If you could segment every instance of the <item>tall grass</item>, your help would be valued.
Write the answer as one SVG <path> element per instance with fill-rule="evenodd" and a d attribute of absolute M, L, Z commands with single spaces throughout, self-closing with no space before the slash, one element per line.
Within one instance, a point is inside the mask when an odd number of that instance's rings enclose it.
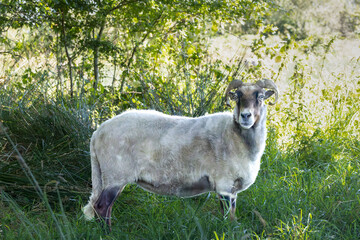
<path fill-rule="evenodd" d="M 358 190 L 359 179 L 356 175 L 359 168 L 358 158 L 351 161 L 357 166 L 351 167 L 343 163 L 334 164 L 325 169 L 320 166 L 310 168 L 302 166 L 294 154 L 279 151 L 274 140 L 276 135 L 275 131 L 271 131 L 268 142 L 268 147 L 262 161 L 262 169 L 255 185 L 248 190 L 240 194 L 237 203 L 237 222 L 232 222 L 222 217 L 219 210 L 218 201 L 214 194 L 205 195 L 190 199 L 182 199 L 159 196 L 145 192 L 136 186 L 127 186 L 114 206 L 113 232 L 106 236 L 96 222 L 86 222 L 80 213 L 81 200 L 73 203 L 77 210 L 66 211 L 58 206 L 55 210 L 63 232 L 67 239 L 92 239 L 101 237 L 107 239 L 215 239 L 215 233 L 220 236 L 224 233 L 225 239 L 261 239 L 265 238 L 286 239 L 358 239 L 359 235 L 359 220 L 360 202 Z M 8 239 L 12 239 L 16 237 L 42 239 L 51 239 L 60 238 L 60 233 L 55 227 L 50 217 L 49 211 L 28 206 L 27 208 L 19 207 L 10 197 L 3 193 L 3 203 L 5 209 L 2 213 L 2 235 Z M 15 216 L 7 213 L 14 212 Z M 328 151 L 333 149 L 320 149 Z"/>

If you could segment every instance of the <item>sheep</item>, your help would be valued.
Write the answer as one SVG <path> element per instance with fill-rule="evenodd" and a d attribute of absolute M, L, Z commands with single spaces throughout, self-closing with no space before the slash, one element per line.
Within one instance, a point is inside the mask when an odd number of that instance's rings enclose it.
<path fill-rule="evenodd" d="M 275 101 L 269 105 L 273 105 L 278 99 L 278 89 L 272 80 L 264 79 L 253 83 L 244 83 L 239 80 L 234 80 L 228 85 L 225 95 L 227 105 L 230 105 L 230 99 L 236 103 L 233 113 L 227 112 L 211 114 L 195 118 L 176 116 L 171 116 L 151 110 L 130 110 L 104 122 L 92 135 L 90 146 L 92 177 L 92 192 L 88 204 L 82 209 L 87 220 L 91 219 L 96 215 L 111 228 L 111 212 L 113 204 L 125 186 L 129 183 L 135 183 L 145 190 L 162 195 L 172 195 L 180 197 L 190 197 L 213 191 L 225 202 L 229 210 L 231 219 L 235 219 L 236 198 L 238 193 L 245 190 L 254 183 L 260 168 L 260 159 L 264 151 L 266 136 L 266 106 L 264 101 L 275 93 Z M 224 215 L 224 203 L 220 200 L 221 211 Z"/>

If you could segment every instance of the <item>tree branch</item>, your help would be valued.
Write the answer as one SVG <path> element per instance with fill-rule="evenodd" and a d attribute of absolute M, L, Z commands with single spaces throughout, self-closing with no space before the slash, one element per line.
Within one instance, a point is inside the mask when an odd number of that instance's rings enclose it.
<path fill-rule="evenodd" d="M 116 6 L 112 8 L 107 11 L 106 16 L 112 12 L 126 5 L 128 5 L 132 3 L 139 2 L 143 2 L 140 0 L 133 0 L 129 1 L 124 1 L 120 3 Z"/>
<path fill-rule="evenodd" d="M 0 52 L 0 54 L 10 54 L 10 55 L 22 58 L 22 56 L 9 51 L 2 51 L 4 52 Z"/>
<path fill-rule="evenodd" d="M 94 48 L 94 74 L 95 80 L 93 86 L 94 90 L 96 91 L 99 79 L 99 67 L 98 63 L 99 57 L 99 45 L 101 38 L 101 36 L 105 27 L 105 25 L 106 21 L 104 19 L 103 21 L 98 34 L 95 40 L 96 42 Z M 94 37 L 95 39 L 95 36 Z"/>

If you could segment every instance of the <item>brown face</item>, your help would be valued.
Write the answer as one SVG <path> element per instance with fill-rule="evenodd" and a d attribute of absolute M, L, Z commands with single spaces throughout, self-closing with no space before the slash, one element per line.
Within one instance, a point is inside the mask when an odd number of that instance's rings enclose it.
<path fill-rule="evenodd" d="M 248 85 L 246 86 L 241 86 L 239 89 L 232 93 L 230 93 L 230 98 L 236 102 L 236 107 L 234 113 L 235 120 L 238 122 L 243 129 L 249 129 L 259 120 L 261 108 L 264 104 L 264 100 L 266 97 L 266 93 L 267 93 L 264 89 L 259 87 L 255 85 Z"/>

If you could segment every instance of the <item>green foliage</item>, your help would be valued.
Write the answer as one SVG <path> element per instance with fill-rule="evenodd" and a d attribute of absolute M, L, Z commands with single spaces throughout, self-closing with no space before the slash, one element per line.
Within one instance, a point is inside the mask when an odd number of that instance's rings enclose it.
<path fill-rule="evenodd" d="M 55 55 L 58 66 L 58 81 L 60 86 L 63 76 L 68 79 L 69 87 L 61 89 L 62 93 L 66 88 L 73 98 L 75 85 L 83 85 L 89 79 L 96 91 L 100 82 L 100 76 L 105 76 L 105 65 L 111 63 L 114 69 L 112 85 L 120 85 L 120 92 L 126 84 L 133 84 L 131 67 L 139 68 L 138 64 L 147 69 L 159 70 L 161 61 L 175 61 L 179 55 L 185 53 L 192 56 L 195 52 L 200 53 L 206 50 L 204 42 L 208 34 L 208 24 L 212 24 L 212 31 L 216 32 L 219 24 L 235 21 L 240 18 L 251 19 L 261 22 L 261 17 L 268 8 L 266 0 L 251 1 L 247 0 L 227 1 L 179 1 L 175 0 L 153 1 L 138 1 L 123 1 L 119 2 L 109 1 L 69 1 L 6 1 L 0 5 L 6 7 L 3 11 L 3 16 L 0 26 L 6 28 L 19 29 L 25 26 L 29 27 L 31 32 L 40 29 L 36 34 L 37 38 L 47 35 L 53 39 L 43 48 L 37 50 L 41 51 L 45 49 Z M 6 51 L 18 55 L 19 49 L 7 43 Z M 17 41 L 4 34 L 0 34 L 4 41 Z M 26 41 L 31 46 L 38 44 L 38 39 Z M 61 67 L 64 63 L 66 58 L 66 67 Z M 90 69 L 84 66 L 91 66 Z"/>
<path fill-rule="evenodd" d="M 0 129 L 0 209 L 0 238 L 51 239 L 266 239 L 360 239 L 360 209 L 359 188 L 360 184 L 359 125 L 360 100 L 359 57 L 348 58 L 359 44 L 356 39 L 340 39 L 333 36 L 310 36 L 309 23 L 324 20 L 306 17 L 307 11 L 315 11 L 311 1 L 277 1 L 279 11 L 275 12 L 271 1 L 163 1 L 1 1 L 0 7 L 0 120 L 5 129 Z M 92 131 L 102 122 L 129 108 L 142 109 L 154 109 L 170 114 L 194 117 L 225 110 L 222 96 L 227 83 L 234 78 L 252 81 L 265 77 L 275 80 L 281 91 L 280 102 L 274 107 L 269 106 L 268 122 L 269 130 L 266 148 L 258 178 L 252 187 L 239 195 L 237 203 L 237 222 L 231 222 L 220 214 L 218 200 L 214 193 L 189 199 L 181 199 L 150 194 L 133 185 L 126 187 L 113 209 L 113 233 L 105 234 L 97 222 L 85 222 L 80 209 L 87 200 L 90 190 L 90 176 L 89 141 Z M 233 55 L 235 60 L 226 63 L 216 59 L 210 49 L 209 42 L 232 28 L 239 21 L 245 21 L 242 30 L 235 33 L 256 33 L 250 45 L 251 53 L 259 59 L 257 66 L 244 66 L 244 56 Z M 351 8 L 346 8 L 340 20 L 346 37 L 349 31 L 356 31 L 357 13 Z M 44 194 L 39 195 L 18 159 L 23 158 L 31 170 Z M 11 145 L 5 133 L 9 134 L 15 146 Z M 349 43 L 352 47 L 349 53 L 345 48 Z"/>

